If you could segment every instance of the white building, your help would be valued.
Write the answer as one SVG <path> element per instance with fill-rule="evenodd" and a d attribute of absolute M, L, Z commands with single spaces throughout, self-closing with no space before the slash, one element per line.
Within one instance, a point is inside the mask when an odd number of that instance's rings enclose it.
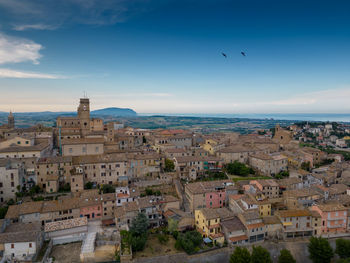
<path fill-rule="evenodd" d="M 30 223 L 26 224 L 20 223 L 16 223 L 10 225 L 6 227 L 4 232 L 0 234 L 0 244 L 3 246 L 4 252 L 3 256 L 8 260 L 24 261 L 31 262 L 35 256 L 39 251 L 42 245 L 43 241 L 43 234 L 40 229 L 40 224 L 36 224 Z"/>
<path fill-rule="evenodd" d="M 1 160 L 0 161 L 0 203 L 3 203 L 16 198 L 16 192 L 18 192 L 17 186 L 21 189 L 24 181 L 24 169 L 22 165 L 19 166 L 7 159 L 3 159 Z"/>

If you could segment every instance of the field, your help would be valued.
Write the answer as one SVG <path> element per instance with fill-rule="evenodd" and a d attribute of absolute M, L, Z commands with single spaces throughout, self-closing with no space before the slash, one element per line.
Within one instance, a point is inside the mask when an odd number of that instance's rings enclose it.
<path fill-rule="evenodd" d="M 280 121 L 268 119 L 257 119 L 235 118 L 201 117 L 168 116 L 144 116 L 128 117 L 106 116 L 94 116 L 102 118 L 105 122 L 118 120 L 122 122 L 127 126 L 138 128 L 157 129 L 157 128 L 180 129 L 188 129 L 205 133 L 225 131 L 232 131 L 242 133 L 249 133 L 256 130 L 263 129 L 268 129 L 274 127 L 278 122 L 281 126 L 290 125 L 294 121 Z M 17 113 L 15 116 L 16 127 L 28 127 L 40 123 L 46 126 L 54 126 L 57 117 L 64 113 Z M 0 125 L 7 123 L 7 114 L 2 113 L 0 116 Z"/>
<path fill-rule="evenodd" d="M 75 243 L 74 243 L 59 245 L 53 247 L 50 256 L 51 258 L 55 258 L 55 263 L 70 263 L 68 262 L 75 263 L 80 263 L 80 253 L 82 244 L 81 242 L 77 242 Z"/>
<path fill-rule="evenodd" d="M 140 252 L 137 252 L 132 256 L 136 258 L 148 257 L 157 256 L 167 254 L 175 254 L 179 252 L 175 249 L 175 244 L 176 240 L 171 236 L 169 236 L 169 241 L 165 244 L 161 244 L 158 239 L 158 237 L 154 234 L 149 235 L 149 236 L 144 250 Z"/>

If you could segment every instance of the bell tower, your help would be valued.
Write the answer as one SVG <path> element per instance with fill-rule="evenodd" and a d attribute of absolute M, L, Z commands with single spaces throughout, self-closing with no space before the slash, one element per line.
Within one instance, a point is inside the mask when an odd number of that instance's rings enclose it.
<path fill-rule="evenodd" d="M 90 112 L 89 99 L 87 98 L 81 98 L 80 101 L 80 103 L 77 110 L 78 118 L 80 122 L 80 124 L 82 136 L 85 136 L 90 130 Z"/>
<path fill-rule="evenodd" d="M 10 129 L 14 129 L 15 127 L 15 120 L 12 112 L 11 110 L 8 116 L 8 128 Z"/>

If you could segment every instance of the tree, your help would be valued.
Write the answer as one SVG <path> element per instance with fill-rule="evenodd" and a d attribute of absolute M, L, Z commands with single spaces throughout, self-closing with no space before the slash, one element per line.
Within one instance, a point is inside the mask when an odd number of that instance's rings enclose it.
<path fill-rule="evenodd" d="M 164 171 L 166 172 L 170 172 L 174 170 L 175 169 L 175 165 L 173 161 L 169 159 L 165 159 L 165 166 Z"/>
<path fill-rule="evenodd" d="M 114 187 L 110 184 L 105 184 L 101 187 L 103 188 L 101 189 L 103 193 L 114 193 L 115 191 L 115 187 Z"/>
<path fill-rule="evenodd" d="M 327 239 L 320 237 L 311 237 L 308 245 L 308 249 L 310 256 L 309 256 L 313 263 L 329 263 L 334 254 L 333 250 L 330 245 Z"/>
<path fill-rule="evenodd" d="M 178 226 L 178 221 L 172 218 L 169 218 L 168 221 L 168 230 L 171 234 L 175 232 L 176 230 L 177 232 Z"/>
<path fill-rule="evenodd" d="M 87 189 L 92 189 L 93 187 L 93 183 L 92 182 L 88 182 L 86 183 L 84 188 Z"/>
<path fill-rule="evenodd" d="M 283 249 L 280 251 L 280 255 L 278 259 L 278 263 L 296 263 L 296 261 L 288 249 Z"/>
<path fill-rule="evenodd" d="M 147 233 L 148 228 L 149 224 L 148 219 L 145 214 L 141 213 L 139 213 L 132 221 L 131 227 L 130 228 L 130 232 L 133 234 L 131 235 L 140 236 Z"/>
<path fill-rule="evenodd" d="M 175 246 L 178 249 L 182 248 L 186 253 L 190 254 L 195 252 L 202 243 L 202 237 L 200 233 L 198 231 L 194 230 L 195 231 L 189 231 L 184 234 L 182 233 L 178 235 L 177 240 Z"/>
<path fill-rule="evenodd" d="M 310 162 L 303 162 L 301 165 L 301 169 L 308 171 L 310 171 L 310 166 L 311 168 Z"/>
<path fill-rule="evenodd" d="M 336 248 L 335 253 L 339 255 L 339 257 L 344 259 L 346 258 L 350 258 L 350 240 L 341 239 L 337 239 L 336 242 Z"/>
<path fill-rule="evenodd" d="M 264 248 L 260 246 L 255 247 L 254 245 L 253 248 L 251 258 L 251 263 L 272 263 L 271 257 L 270 254 L 267 249 Z"/>
<path fill-rule="evenodd" d="M 250 263 L 251 261 L 251 257 L 250 253 L 247 248 L 236 247 L 233 254 L 231 255 L 230 259 L 230 263 Z"/>
<path fill-rule="evenodd" d="M 226 171 L 230 174 L 243 176 L 247 176 L 250 174 L 254 174 L 254 171 L 250 168 L 244 164 L 237 161 L 232 162 L 234 163 L 228 163 L 225 167 Z"/>
<path fill-rule="evenodd" d="M 132 250 L 135 251 L 142 251 L 144 248 L 146 244 L 147 240 L 147 234 L 143 233 L 145 234 L 139 235 L 132 235 L 131 238 L 131 242 Z"/>
<path fill-rule="evenodd" d="M 4 219 L 8 210 L 8 206 L 4 206 L 6 207 L 0 207 L 0 219 Z"/>

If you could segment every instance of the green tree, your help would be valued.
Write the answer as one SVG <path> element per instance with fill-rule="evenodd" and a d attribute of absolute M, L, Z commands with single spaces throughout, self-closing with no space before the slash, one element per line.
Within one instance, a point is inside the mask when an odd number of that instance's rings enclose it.
<path fill-rule="evenodd" d="M 345 258 L 347 259 L 342 258 L 338 260 L 337 259 L 337 263 L 350 263 L 350 258 Z"/>
<path fill-rule="evenodd" d="M 8 210 L 8 206 L 4 206 L 6 207 L 0 207 L 0 219 L 4 219 Z"/>
<path fill-rule="evenodd" d="M 230 163 L 226 164 L 225 168 L 228 173 L 230 174 L 242 176 L 247 176 L 250 174 L 254 174 L 254 171 L 250 168 L 244 164 L 237 161 L 232 162 L 234 163 Z"/>
<path fill-rule="evenodd" d="M 174 219 L 170 218 L 169 217 L 168 224 L 168 230 L 172 235 L 176 230 L 177 232 L 178 226 L 178 221 Z"/>
<path fill-rule="evenodd" d="M 311 237 L 308 245 L 308 249 L 310 256 L 309 256 L 313 263 L 327 263 L 331 262 L 331 260 L 334 254 L 333 250 L 330 245 L 327 239 L 320 237 Z"/>
<path fill-rule="evenodd" d="M 103 193 L 114 193 L 115 191 L 115 187 L 113 185 L 109 184 L 105 184 L 101 187 L 103 188 L 101 189 Z"/>
<path fill-rule="evenodd" d="M 132 221 L 130 229 L 130 233 L 131 232 L 133 236 L 140 236 L 147 233 L 149 223 L 148 219 L 145 214 L 141 213 L 139 213 Z"/>
<path fill-rule="evenodd" d="M 336 248 L 335 253 L 339 255 L 339 257 L 344 259 L 345 258 L 350 258 L 350 240 L 341 239 L 337 239 L 336 242 Z"/>
<path fill-rule="evenodd" d="M 141 235 L 132 235 L 131 238 L 131 242 L 132 250 L 135 251 L 142 251 L 144 248 L 146 244 L 147 240 L 147 234 L 145 233 Z"/>
<path fill-rule="evenodd" d="M 251 261 L 251 256 L 249 250 L 246 248 L 236 247 L 233 253 L 230 257 L 230 263 L 250 263 Z"/>
<path fill-rule="evenodd" d="M 191 254 L 195 252 L 197 252 L 196 251 L 202 243 L 202 237 L 200 233 L 198 231 L 194 230 L 195 231 L 189 231 L 183 234 L 184 233 L 179 234 L 177 238 L 177 240 L 175 246 L 178 249 L 182 248 L 186 253 Z"/>
<path fill-rule="evenodd" d="M 267 249 L 264 248 L 260 246 L 255 247 L 254 245 L 253 248 L 251 258 L 251 263 L 272 263 L 271 257 L 270 254 Z"/>
<path fill-rule="evenodd" d="M 165 166 L 164 170 L 165 172 L 169 172 L 174 171 L 175 167 L 175 165 L 173 161 L 169 159 L 165 159 Z"/>
<path fill-rule="evenodd" d="M 88 182 L 86 183 L 84 188 L 87 189 L 92 189 L 93 187 L 93 183 L 92 182 Z"/>
<path fill-rule="evenodd" d="M 280 255 L 278 259 L 278 263 L 296 263 L 296 261 L 288 249 L 283 249 L 280 251 Z"/>
<path fill-rule="evenodd" d="M 153 195 L 154 193 L 152 189 L 150 188 L 146 188 L 145 191 L 146 195 Z"/>

